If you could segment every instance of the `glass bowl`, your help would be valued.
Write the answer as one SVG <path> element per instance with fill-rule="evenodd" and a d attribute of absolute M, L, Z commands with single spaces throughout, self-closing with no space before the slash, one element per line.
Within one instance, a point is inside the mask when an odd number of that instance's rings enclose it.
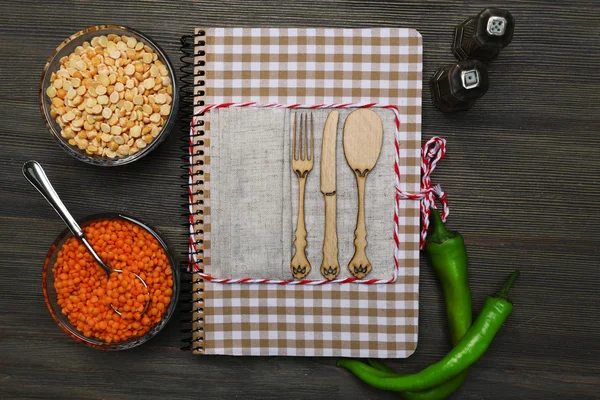
<path fill-rule="evenodd" d="M 113 25 L 98 25 L 77 32 L 62 42 L 50 57 L 44 68 L 40 85 L 40 102 L 41 112 L 49 131 L 61 147 L 69 154 L 79 160 L 90 164 L 102 166 L 114 166 L 128 164 L 145 156 L 157 147 L 168 135 L 175 123 L 178 109 L 178 87 L 174 69 L 165 52 L 152 40 L 138 31 L 126 27 Z M 86 41 L 90 41 L 93 37 L 110 34 L 123 35 L 132 37 L 148 46 L 158 55 L 158 59 L 167 67 L 173 90 L 172 97 L 171 111 L 163 127 L 156 138 L 149 144 L 136 153 L 131 155 L 114 158 L 109 158 L 104 156 L 90 155 L 76 146 L 71 146 L 66 139 L 61 136 L 61 129 L 55 119 L 50 116 L 51 100 L 46 94 L 46 89 L 50 84 L 51 75 L 60 68 L 60 59 L 72 53 L 76 47 L 81 45 Z"/>
<path fill-rule="evenodd" d="M 105 213 L 93 215 L 78 221 L 80 226 L 84 227 L 96 221 L 111 219 L 118 219 L 128 221 L 144 229 L 154 236 L 165 251 L 172 271 L 173 284 L 171 300 L 161 320 L 144 335 L 121 342 L 115 342 L 108 343 L 93 337 L 87 337 L 75 327 L 63 313 L 61 307 L 58 303 L 57 295 L 54 285 L 54 278 L 53 269 L 59 250 L 66 241 L 74 235 L 67 229 L 61 233 L 53 243 L 46 257 L 42 273 L 42 288 L 46 304 L 50 313 L 57 324 L 61 327 L 63 331 L 76 340 L 91 347 L 104 350 L 124 350 L 138 346 L 146 342 L 156 335 L 167 323 L 175 311 L 180 290 L 179 270 L 165 242 L 157 232 L 146 224 L 136 219 L 122 214 Z"/>

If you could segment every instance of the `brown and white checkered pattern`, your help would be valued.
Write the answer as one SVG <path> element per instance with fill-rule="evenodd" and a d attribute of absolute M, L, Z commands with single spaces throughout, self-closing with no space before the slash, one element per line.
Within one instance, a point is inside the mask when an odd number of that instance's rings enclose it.
<path fill-rule="evenodd" d="M 196 49 L 196 103 L 215 104 L 227 102 L 249 102 L 287 104 L 360 103 L 396 104 L 400 111 L 401 190 L 419 192 L 420 158 L 422 51 L 421 36 L 415 30 L 386 28 L 373 29 L 211 28 L 196 30 L 197 42 L 206 41 Z M 335 284 L 319 286 L 286 286 L 251 284 L 220 284 L 202 281 L 195 284 L 194 340 L 199 344 L 194 352 L 204 354 L 330 356 L 400 358 L 409 356 L 416 349 L 418 322 L 419 228 L 419 204 L 415 201 L 403 201 L 400 208 L 398 232 L 400 237 L 401 269 L 396 283 L 377 285 Z M 202 194 L 195 194 L 193 219 L 203 219 L 204 227 L 201 236 L 203 253 L 199 267 L 210 274 L 210 127 L 208 114 L 204 119 L 203 153 L 194 157 L 202 159 L 203 179 Z"/>

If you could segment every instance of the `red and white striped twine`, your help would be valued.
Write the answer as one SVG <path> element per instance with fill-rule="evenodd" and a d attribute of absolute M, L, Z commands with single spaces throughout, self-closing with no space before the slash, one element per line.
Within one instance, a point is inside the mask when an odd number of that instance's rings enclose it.
<path fill-rule="evenodd" d="M 370 103 L 342 103 L 309 105 L 295 104 L 285 105 L 272 103 L 264 105 L 260 105 L 255 102 L 245 103 L 224 103 L 205 106 L 193 117 L 191 125 L 191 134 L 194 134 L 195 117 L 200 116 L 213 109 L 237 107 L 280 108 L 301 109 L 380 108 L 391 109 L 395 115 L 395 130 L 396 136 L 395 145 L 396 161 L 395 165 L 396 183 L 396 203 L 394 215 L 394 222 L 398 224 L 399 201 L 404 199 L 421 200 L 420 210 L 422 225 L 420 240 L 420 247 L 423 248 L 426 239 L 429 222 L 430 207 L 435 207 L 435 197 L 439 199 L 443 206 L 442 219 L 445 221 L 449 212 L 448 204 L 445 193 L 441 189 L 439 185 L 431 186 L 430 175 L 438 163 L 445 155 L 445 139 L 437 137 L 432 138 L 423 145 L 421 159 L 421 171 L 422 175 L 421 190 L 418 194 L 407 193 L 400 189 L 400 170 L 399 166 L 400 152 L 399 144 L 400 140 L 400 115 L 397 105 Z M 192 186 L 194 146 L 193 140 L 190 135 L 189 161 L 190 161 L 188 186 L 190 221 L 190 252 L 189 261 L 195 272 L 202 278 L 215 283 L 259 283 L 289 285 L 319 285 L 335 283 L 339 284 L 350 283 L 365 284 L 370 285 L 374 284 L 393 283 L 397 279 L 400 266 L 398 259 L 394 255 L 394 268 L 392 277 L 388 279 L 359 279 L 352 277 L 330 280 L 288 280 L 241 278 L 217 278 L 203 272 L 198 262 L 194 225 L 193 194 Z M 400 242 L 395 228 L 393 236 L 397 247 Z"/>
<path fill-rule="evenodd" d="M 438 208 L 435 204 L 435 199 L 438 198 L 442 205 L 442 211 L 441 216 L 444 223 L 449 215 L 449 207 L 446 195 L 439 184 L 432 186 L 430 176 L 440 160 L 443 159 L 446 153 L 446 140 L 439 137 L 433 137 L 422 145 L 421 164 L 421 190 L 418 194 L 413 194 L 402 191 L 398 186 L 396 187 L 397 193 L 397 199 L 407 199 L 420 200 L 421 227 L 420 240 L 420 249 L 423 249 L 426 241 L 429 224 L 430 208 Z"/>

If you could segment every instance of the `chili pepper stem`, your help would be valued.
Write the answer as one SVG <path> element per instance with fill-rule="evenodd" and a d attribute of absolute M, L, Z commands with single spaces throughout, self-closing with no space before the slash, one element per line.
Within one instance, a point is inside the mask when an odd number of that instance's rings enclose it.
<path fill-rule="evenodd" d="M 500 291 L 497 295 L 497 297 L 505 299 L 507 299 L 509 291 L 514 282 L 520 274 L 520 270 L 516 270 L 518 271 L 513 272 Z"/>
<path fill-rule="evenodd" d="M 441 218 L 439 210 L 435 208 L 430 208 L 430 221 L 432 225 L 432 230 L 428 237 L 428 241 L 433 242 L 440 244 L 454 237 L 458 234 L 456 231 L 451 231 L 447 230 Z"/>

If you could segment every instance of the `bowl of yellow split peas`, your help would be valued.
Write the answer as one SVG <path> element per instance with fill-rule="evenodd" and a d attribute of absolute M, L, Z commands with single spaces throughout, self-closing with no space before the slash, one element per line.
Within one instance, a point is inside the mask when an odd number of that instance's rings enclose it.
<path fill-rule="evenodd" d="M 44 68 L 40 89 L 40 103 L 41 111 L 51 135 L 66 152 L 80 160 L 94 165 L 109 166 L 128 164 L 148 154 L 164 140 L 174 125 L 177 111 L 178 93 L 174 69 L 165 52 L 154 42 L 142 33 L 127 27 L 108 25 L 100 25 L 81 30 L 63 41 L 50 57 Z"/>

